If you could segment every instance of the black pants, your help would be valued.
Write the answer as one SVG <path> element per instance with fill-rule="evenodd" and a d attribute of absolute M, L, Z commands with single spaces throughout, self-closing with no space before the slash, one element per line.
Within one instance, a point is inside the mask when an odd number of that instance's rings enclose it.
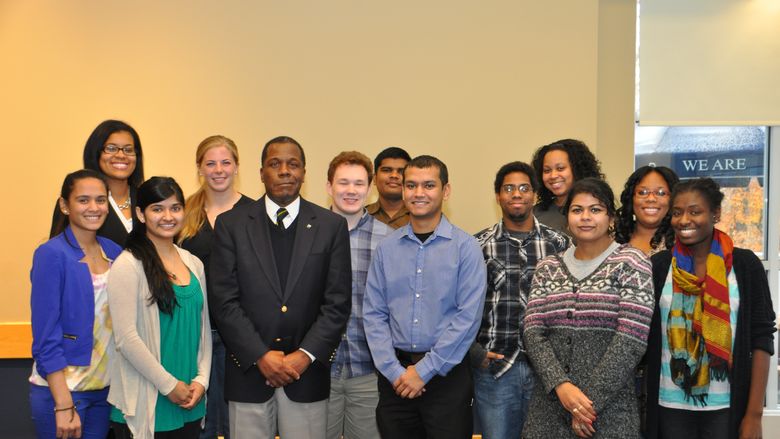
<path fill-rule="evenodd" d="M 185 423 L 183 427 L 175 430 L 162 432 L 155 432 L 154 437 L 156 439 L 196 439 L 199 437 L 201 430 L 201 419 L 187 423 Z M 118 423 L 111 421 L 111 429 L 114 433 L 115 439 L 132 439 L 133 436 L 126 424 Z"/>
<path fill-rule="evenodd" d="M 390 382 L 384 377 L 380 375 L 378 382 L 379 394 L 379 401 L 376 411 L 377 422 L 380 434 L 383 439 L 471 439 L 473 426 L 471 405 L 473 393 L 471 370 L 465 361 L 451 369 L 446 377 L 436 375 L 425 386 L 426 392 L 416 399 L 404 399 L 396 394 Z"/>
<path fill-rule="evenodd" d="M 725 409 L 710 411 L 674 409 L 664 407 L 660 407 L 659 415 L 660 423 L 660 437 L 664 439 L 728 439 L 729 429 L 729 409 Z"/>

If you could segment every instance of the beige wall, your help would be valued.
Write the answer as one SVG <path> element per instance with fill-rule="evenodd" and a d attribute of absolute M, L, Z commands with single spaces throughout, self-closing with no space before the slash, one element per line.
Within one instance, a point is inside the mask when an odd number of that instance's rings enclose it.
<path fill-rule="evenodd" d="M 496 221 L 498 214 L 491 189 L 495 169 L 509 160 L 529 160 L 536 147 L 562 137 L 580 138 L 593 146 L 613 184 L 619 185 L 632 169 L 634 2 L 621 0 L 498 0 L 482 4 L 465 0 L 403 1 L 384 3 L 359 1 L 319 2 L 233 2 L 183 1 L 157 2 L 81 1 L 77 2 L 0 0 L 0 139 L 6 157 L 0 179 L 3 195 L 0 264 L 5 282 L 0 322 L 29 321 L 29 270 L 33 249 L 46 239 L 52 206 L 64 174 L 80 167 L 82 146 L 93 127 L 105 118 L 122 118 L 139 130 L 145 152 L 147 176 L 166 174 L 176 177 L 188 193 L 195 188 L 194 148 L 201 139 L 217 132 L 233 138 L 241 148 L 241 190 L 254 198 L 262 194 L 258 174 L 260 146 L 273 135 L 288 134 L 302 142 L 309 162 L 304 195 L 316 203 L 327 204 L 323 188 L 327 161 L 342 149 L 358 149 L 372 156 L 387 145 L 403 146 L 412 154 L 436 154 L 450 166 L 453 195 L 446 209 L 452 220 L 471 233 Z"/>

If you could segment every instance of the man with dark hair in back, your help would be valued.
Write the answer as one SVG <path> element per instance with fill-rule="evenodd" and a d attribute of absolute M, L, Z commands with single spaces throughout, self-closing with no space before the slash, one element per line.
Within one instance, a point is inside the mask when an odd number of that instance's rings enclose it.
<path fill-rule="evenodd" d="M 211 311 L 229 354 L 226 367 L 224 394 L 229 406 L 230 432 L 233 439 L 256 438 L 274 438 L 277 429 L 282 439 L 325 439 L 327 418 L 327 401 L 330 391 L 330 361 L 343 333 L 350 312 L 351 294 L 350 246 L 346 220 L 341 216 L 308 202 L 299 196 L 305 173 L 305 155 L 299 143 L 288 137 L 277 137 L 267 142 L 262 152 L 261 178 L 267 193 L 256 202 L 237 207 L 217 217 L 210 269 L 211 288 L 209 295 Z"/>
<path fill-rule="evenodd" d="M 534 169 L 526 163 L 512 162 L 501 167 L 495 176 L 494 187 L 496 200 L 502 210 L 502 221 L 476 234 L 487 266 L 487 291 L 481 326 L 470 353 L 474 376 L 476 408 L 485 437 L 491 439 L 517 438 L 522 430 L 534 384 L 534 375 L 525 353 L 522 334 L 522 324 L 532 279 L 537 261 L 549 255 L 563 252 L 571 244 L 568 237 L 538 222 L 533 213 L 537 184 Z"/>
<path fill-rule="evenodd" d="M 410 215 L 410 223 L 398 229 L 382 241 L 377 248 L 369 272 L 363 310 L 366 334 L 375 365 L 380 372 L 377 422 L 382 438 L 471 439 L 472 429 L 471 401 L 473 392 L 471 373 L 465 357 L 478 331 L 486 286 L 485 265 L 476 239 L 450 223 L 442 211 L 442 204 L 450 195 L 447 166 L 435 157 L 419 156 L 407 164 L 403 176 L 403 198 Z"/>
<path fill-rule="evenodd" d="M 404 167 L 412 159 L 407 152 L 401 148 L 395 147 L 389 147 L 380 152 L 374 160 L 374 167 L 376 176 L 375 181 L 379 200 L 366 206 L 368 213 L 378 220 L 395 229 L 407 224 L 409 220 L 409 213 L 404 204 L 402 197 L 402 175 Z"/>

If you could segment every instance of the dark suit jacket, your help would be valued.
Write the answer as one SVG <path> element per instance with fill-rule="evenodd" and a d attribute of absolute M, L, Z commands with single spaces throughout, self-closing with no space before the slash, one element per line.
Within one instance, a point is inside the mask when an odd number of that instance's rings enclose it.
<path fill-rule="evenodd" d="M 124 248 L 128 233 L 118 215 L 109 204 L 108 214 L 104 223 L 97 232 L 97 235 L 107 238 Z M 59 209 L 59 199 L 55 204 L 52 219 L 52 223 L 50 229 L 50 238 L 55 237 L 55 227 L 64 215 Z M 135 187 L 130 186 L 130 192 L 131 204 L 130 208 L 134 226 L 138 221 L 135 210 L 137 197 L 136 195 L 137 191 Z"/>
<path fill-rule="evenodd" d="M 269 350 L 281 350 L 288 354 L 302 347 L 317 358 L 298 380 L 284 388 L 288 397 L 295 402 L 313 402 L 328 398 L 330 386 L 330 361 L 345 328 L 351 307 L 351 270 L 349 235 L 345 219 L 302 199 L 296 223 L 296 231 L 286 289 L 282 291 L 271 243 L 264 197 L 253 203 L 236 207 L 217 218 L 211 257 L 209 278 L 212 289 L 208 291 L 211 313 L 227 348 L 225 380 L 225 398 L 232 401 L 255 403 L 266 402 L 275 390 L 267 384 L 255 363 Z"/>

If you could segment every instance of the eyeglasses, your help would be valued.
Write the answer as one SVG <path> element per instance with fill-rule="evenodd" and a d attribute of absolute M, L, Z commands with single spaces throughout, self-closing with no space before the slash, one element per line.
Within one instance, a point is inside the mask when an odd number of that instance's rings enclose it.
<path fill-rule="evenodd" d="M 664 189 L 658 189 L 654 191 L 647 189 L 640 189 L 635 192 L 635 196 L 642 198 L 647 198 L 651 194 L 658 198 L 662 198 L 668 196 L 669 192 Z"/>
<path fill-rule="evenodd" d="M 103 147 L 103 152 L 110 155 L 115 155 L 121 150 L 124 154 L 128 156 L 132 156 L 136 155 L 136 151 L 134 146 L 128 145 L 122 147 L 112 144 L 108 144 Z"/>
<path fill-rule="evenodd" d="M 501 190 L 508 194 L 514 193 L 517 189 L 522 193 L 528 193 L 532 191 L 532 187 L 528 184 L 522 184 L 518 185 L 512 184 L 506 184 L 501 186 Z"/>

